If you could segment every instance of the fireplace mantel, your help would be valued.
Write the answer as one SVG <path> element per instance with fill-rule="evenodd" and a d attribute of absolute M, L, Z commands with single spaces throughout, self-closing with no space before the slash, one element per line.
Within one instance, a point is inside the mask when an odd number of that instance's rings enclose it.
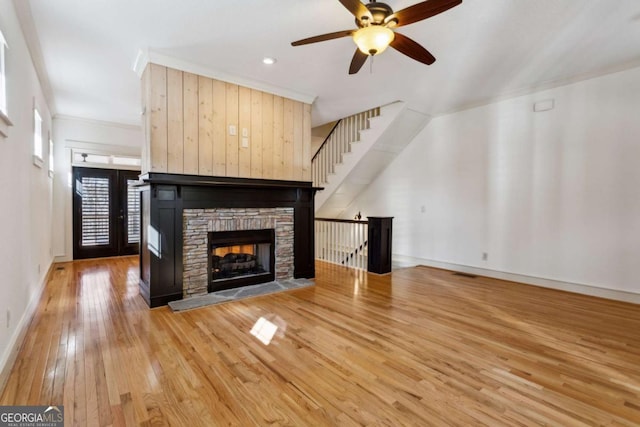
<path fill-rule="evenodd" d="M 161 173 L 148 173 L 140 177 L 142 228 L 140 259 L 140 293 L 151 308 L 164 305 L 171 301 L 183 298 L 183 215 L 185 209 L 243 208 L 294 208 L 294 278 L 311 278 L 315 276 L 314 261 L 314 194 L 317 189 L 309 182 L 269 180 L 244 178 L 210 177 Z M 148 226 L 158 231 L 161 241 L 159 254 L 152 253 L 148 247 Z"/>
<path fill-rule="evenodd" d="M 323 189 L 323 187 L 312 187 L 312 182 L 300 181 L 266 180 L 262 179 L 220 177 L 159 173 L 148 173 L 140 176 L 141 183 L 146 183 L 160 185 L 176 185 L 187 186 L 210 187 L 250 188 L 273 189 L 286 189 L 309 188 L 317 191 Z"/>

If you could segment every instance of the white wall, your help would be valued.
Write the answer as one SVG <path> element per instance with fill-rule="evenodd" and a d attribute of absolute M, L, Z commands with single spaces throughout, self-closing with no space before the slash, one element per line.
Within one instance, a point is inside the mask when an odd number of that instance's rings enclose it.
<path fill-rule="evenodd" d="M 640 293 L 640 281 L 636 272 L 640 252 L 640 67 L 435 118 L 396 159 L 385 171 L 343 214 L 350 219 L 358 210 L 367 215 L 395 216 L 393 253 L 435 261 L 630 292 Z M 556 107 L 550 111 L 533 113 L 533 103 L 554 98 Z M 482 261 L 483 252 L 488 253 L 488 260 Z"/>
<path fill-rule="evenodd" d="M 12 2 L 0 1 L 0 27 L 8 43 L 6 59 L 8 115 L 13 124 L 9 129 L 7 138 L 0 137 L 0 198 L 2 205 L 0 209 L 0 373 L 15 355 L 13 351 L 37 301 L 52 260 L 51 231 L 52 211 L 52 180 L 48 175 L 48 142 L 44 143 L 43 151 L 45 162 L 42 168 L 36 167 L 32 161 L 33 133 L 33 107 L 35 102 L 43 120 L 43 140 L 48 141 L 48 133 L 51 128 L 51 117 L 26 45 Z M 0 388 L 5 377 L 0 374 Z"/>
<path fill-rule="evenodd" d="M 141 153 L 141 144 L 143 137 L 141 127 L 66 117 L 56 117 L 53 121 L 53 132 L 55 144 L 54 152 L 56 169 L 53 193 L 54 200 L 53 209 L 53 252 L 56 261 L 70 261 L 73 255 L 72 242 L 72 196 L 70 180 L 72 149 L 80 149 L 107 154 L 114 154 L 134 156 L 140 157 Z"/>

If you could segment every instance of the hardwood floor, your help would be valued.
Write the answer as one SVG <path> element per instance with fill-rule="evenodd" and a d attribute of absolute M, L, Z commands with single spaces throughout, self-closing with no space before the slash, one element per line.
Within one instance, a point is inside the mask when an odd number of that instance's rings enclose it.
<path fill-rule="evenodd" d="M 53 272 L 0 401 L 0 405 L 64 404 L 66 425 L 183 425 L 194 426 L 313 425 L 440 425 L 445 426 L 558 425 L 640 425 L 640 306 L 478 277 L 474 279 L 422 267 L 400 270 L 386 276 L 375 276 L 323 263 L 317 264 L 317 286 L 174 314 L 167 307 L 149 310 L 137 293 L 138 267 L 135 257 L 61 264 Z M 279 328 L 267 346 L 249 332 L 261 317 Z"/>

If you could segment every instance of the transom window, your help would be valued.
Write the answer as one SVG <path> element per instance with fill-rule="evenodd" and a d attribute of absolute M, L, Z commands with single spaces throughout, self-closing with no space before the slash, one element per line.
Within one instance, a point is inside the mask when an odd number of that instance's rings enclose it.
<path fill-rule="evenodd" d="M 72 164 L 76 166 L 84 166 L 88 164 L 100 167 L 121 168 L 127 169 L 128 168 L 139 169 L 141 164 L 141 160 L 139 157 L 116 155 L 106 154 L 87 151 L 78 149 L 74 149 L 72 153 Z"/>

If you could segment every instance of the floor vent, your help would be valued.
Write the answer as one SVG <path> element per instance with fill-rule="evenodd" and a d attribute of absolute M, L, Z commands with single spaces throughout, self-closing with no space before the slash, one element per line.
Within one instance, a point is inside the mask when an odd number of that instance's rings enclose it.
<path fill-rule="evenodd" d="M 469 278 L 476 278 L 477 276 L 472 274 L 461 272 L 454 272 L 453 275 L 461 276 Z"/>
<path fill-rule="evenodd" d="M 56 271 L 60 271 L 65 270 L 65 267 L 58 267 L 57 266 Z"/>

